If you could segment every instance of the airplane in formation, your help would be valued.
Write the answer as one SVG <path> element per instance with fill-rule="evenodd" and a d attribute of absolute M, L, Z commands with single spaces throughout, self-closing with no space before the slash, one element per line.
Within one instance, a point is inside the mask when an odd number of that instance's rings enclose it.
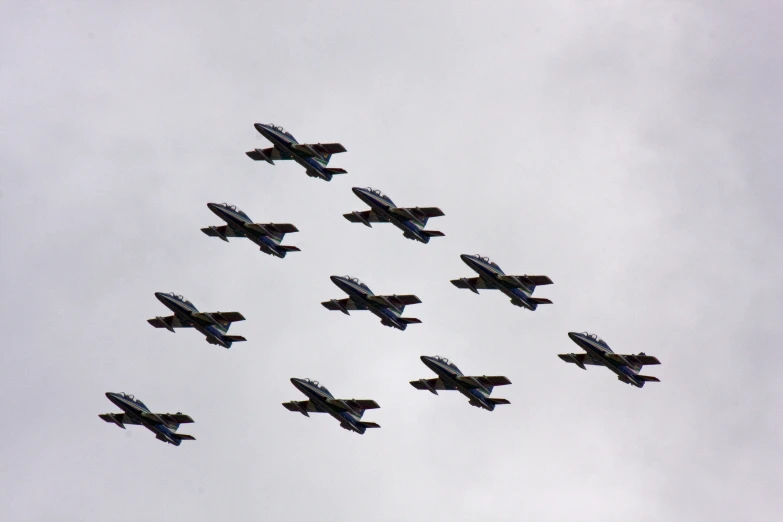
<path fill-rule="evenodd" d="M 419 319 L 402 317 L 405 306 L 421 303 L 420 299 L 414 295 L 374 295 L 368 286 L 355 277 L 347 276 L 331 276 L 331 281 L 350 296 L 346 299 L 334 299 L 320 303 L 326 308 L 333 311 L 340 311 L 349 316 L 349 310 L 368 310 L 381 319 L 383 325 L 403 330 L 407 328 L 408 324 L 421 323 Z"/>
<path fill-rule="evenodd" d="M 552 280 L 548 277 L 543 275 L 524 275 L 518 276 L 506 275 L 495 262 L 484 256 L 462 254 L 461 258 L 469 267 L 479 274 L 479 277 L 454 279 L 450 282 L 458 288 L 468 289 L 477 294 L 479 289 L 495 289 L 499 290 L 511 299 L 512 304 L 534 311 L 541 304 L 552 304 L 551 300 L 544 298 L 536 298 L 531 296 L 537 286 L 553 284 Z"/>
<path fill-rule="evenodd" d="M 352 399 L 348 400 L 336 399 L 329 390 L 318 382 L 309 379 L 291 378 L 291 383 L 310 399 L 305 401 L 293 401 L 282 404 L 288 411 L 298 412 L 309 418 L 309 413 L 327 413 L 340 422 L 340 427 L 363 435 L 368 428 L 381 428 L 377 423 L 360 421 L 364 413 L 367 409 L 377 409 L 381 407 L 373 400 L 360 400 Z"/>
<path fill-rule="evenodd" d="M 423 230 L 429 218 L 444 216 L 443 212 L 438 207 L 397 207 L 392 200 L 378 189 L 354 187 L 352 190 L 357 197 L 370 206 L 370 211 L 356 211 L 343 215 L 347 220 L 354 223 L 361 223 L 368 227 L 372 227 L 371 223 L 381 223 L 390 222 L 404 233 L 404 237 L 427 244 L 431 237 L 441 237 L 446 235 L 439 231 Z"/>
<path fill-rule="evenodd" d="M 308 176 L 322 179 L 326 181 L 331 181 L 333 175 L 347 173 L 343 168 L 327 168 L 330 159 L 333 154 L 346 152 L 345 148 L 339 143 L 313 144 L 300 144 L 291 134 L 281 127 L 273 124 L 267 124 L 255 123 L 255 127 L 258 132 L 272 143 L 274 147 L 263 149 L 256 149 L 245 153 L 252 159 L 256 161 L 262 160 L 274 165 L 274 160 L 293 160 L 305 168 Z"/>
<path fill-rule="evenodd" d="M 661 362 L 655 357 L 646 355 L 643 351 L 636 355 L 627 355 L 615 354 L 605 341 L 594 334 L 572 332 L 568 333 L 570 339 L 587 352 L 580 354 L 569 353 L 557 355 L 565 362 L 574 364 L 586 371 L 585 365 L 602 365 L 608 368 L 617 375 L 619 380 L 637 387 L 642 388 L 646 382 L 661 382 L 657 377 L 642 375 L 638 374 L 644 365 L 657 365 Z"/>
<path fill-rule="evenodd" d="M 426 390 L 436 395 L 439 390 L 456 390 L 466 397 L 471 405 L 488 410 L 493 411 L 496 405 L 511 404 L 507 399 L 489 397 L 495 386 L 510 385 L 511 381 L 505 376 L 465 376 L 455 364 L 447 359 L 436 355 L 437 356 L 421 356 L 422 362 L 439 376 L 433 379 L 420 379 L 409 383 L 418 390 Z"/>
<path fill-rule="evenodd" d="M 297 246 L 280 245 L 286 233 L 295 233 L 299 230 L 291 223 L 270 223 L 266 224 L 254 223 L 247 214 L 233 205 L 226 203 L 207 203 L 208 208 L 228 224 L 223 226 L 212 226 L 200 229 L 209 237 L 218 237 L 224 241 L 228 242 L 228 237 L 246 237 L 259 246 L 261 251 L 267 254 L 282 258 L 289 252 L 301 250 Z"/>
<path fill-rule="evenodd" d="M 174 312 L 174 315 L 163 317 L 159 316 L 148 320 L 148 323 L 157 328 L 165 328 L 174 334 L 175 328 L 192 327 L 204 335 L 209 343 L 221 346 L 227 349 L 235 342 L 247 341 L 243 336 L 227 335 L 231 323 L 246 320 L 240 312 L 201 312 L 189 301 L 182 296 L 172 293 L 155 292 L 155 296 L 158 300 Z"/>
<path fill-rule="evenodd" d="M 154 433 L 157 439 L 179 447 L 182 440 L 196 440 L 193 436 L 176 432 L 181 423 L 194 423 L 192 418 L 179 412 L 175 414 L 153 414 L 144 403 L 132 395 L 121 393 L 106 392 L 106 397 L 123 411 L 122 413 L 110 413 L 98 415 L 106 422 L 112 422 L 124 430 L 126 425 L 142 425 Z"/>

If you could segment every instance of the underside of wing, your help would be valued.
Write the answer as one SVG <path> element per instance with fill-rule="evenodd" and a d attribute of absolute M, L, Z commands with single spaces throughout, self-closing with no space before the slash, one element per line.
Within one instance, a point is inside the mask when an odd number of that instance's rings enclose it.
<path fill-rule="evenodd" d="M 503 376 L 477 376 L 473 377 L 481 383 L 486 386 L 497 386 L 510 385 L 511 381 L 507 377 Z"/>
<path fill-rule="evenodd" d="M 400 295 L 391 295 L 375 296 L 377 297 L 384 298 L 388 300 L 395 305 L 409 305 L 418 304 L 422 302 L 416 295 L 408 294 Z"/>
<path fill-rule="evenodd" d="M 379 216 L 376 212 L 369 210 L 370 211 L 352 212 L 343 215 L 349 221 L 355 223 L 360 223 L 389 222 L 386 218 Z"/>
<path fill-rule="evenodd" d="M 109 413 L 99 415 L 100 418 L 106 422 L 114 423 L 121 427 L 125 424 L 136 425 L 141 424 L 133 419 L 125 413 Z"/>
<path fill-rule="evenodd" d="M 246 320 L 244 316 L 238 312 L 215 312 L 209 314 L 220 323 L 225 324 L 242 321 Z"/>
<path fill-rule="evenodd" d="M 495 289 L 495 287 L 487 285 L 484 279 L 477 277 L 472 278 L 463 278 L 452 280 L 451 279 L 451 283 L 458 288 L 465 289 Z"/>
<path fill-rule="evenodd" d="M 291 159 L 289 155 L 282 152 L 278 149 L 274 147 L 263 149 L 255 149 L 252 151 L 246 152 L 247 156 L 256 161 L 283 160 Z"/>
<path fill-rule="evenodd" d="M 366 308 L 358 306 L 356 302 L 349 298 L 344 299 L 340 299 L 327 301 L 321 303 L 324 307 L 330 310 L 335 311 L 339 311 L 348 310 L 350 311 L 363 310 Z"/>
<path fill-rule="evenodd" d="M 497 278 L 505 283 L 519 288 L 523 287 L 532 288 L 539 286 L 554 284 L 548 276 L 534 275 L 502 275 Z"/>
<path fill-rule="evenodd" d="M 203 233 L 211 237 L 245 237 L 244 235 L 240 235 L 236 233 L 231 227 L 225 226 L 219 226 L 207 227 L 200 229 Z"/>
<path fill-rule="evenodd" d="M 457 390 L 453 385 L 447 383 L 440 378 L 433 378 L 431 379 L 420 379 L 416 381 L 410 381 L 410 384 L 415 388 L 419 390 L 425 390 L 429 391 L 438 390 Z"/>
<path fill-rule="evenodd" d="M 193 423 L 194 421 L 190 416 L 181 413 L 177 413 L 173 414 L 166 413 L 164 414 L 155 414 L 169 424 L 178 424 Z"/>
<path fill-rule="evenodd" d="M 327 403 L 331 406 L 338 409 L 345 410 L 362 411 L 370 409 L 377 409 L 381 407 L 373 400 L 360 400 L 352 399 L 348 400 L 340 399 L 328 399 Z"/>
<path fill-rule="evenodd" d="M 175 328 L 180 328 L 191 327 L 193 326 L 192 322 L 188 321 L 182 321 L 178 316 L 170 315 L 172 316 L 158 317 L 152 319 L 148 319 L 148 323 L 157 328 L 165 328 L 171 330 Z"/>
<path fill-rule="evenodd" d="M 595 360 L 586 353 L 581 353 L 579 354 L 558 354 L 558 357 L 562 360 L 568 363 L 573 363 L 579 365 L 595 365 L 599 366 L 604 365 L 599 361 Z"/>
<path fill-rule="evenodd" d="M 654 356 L 648 356 L 644 354 L 635 355 L 631 354 L 606 354 L 607 358 L 620 363 L 627 361 L 631 365 L 639 367 L 649 365 L 658 365 L 662 363 Z"/>
<path fill-rule="evenodd" d="M 308 413 L 320 412 L 324 412 L 326 411 L 319 407 L 313 402 L 308 400 L 309 401 L 292 401 L 284 403 L 283 402 L 283 406 L 290 411 L 295 412 L 303 413 L 307 416 Z"/>

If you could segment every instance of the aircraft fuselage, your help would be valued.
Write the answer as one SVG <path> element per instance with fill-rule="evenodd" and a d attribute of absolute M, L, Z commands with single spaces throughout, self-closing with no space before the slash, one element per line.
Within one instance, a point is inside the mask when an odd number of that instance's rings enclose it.
<path fill-rule="evenodd" d="M 570 332 L 568 337 L 579 346 L 595 361 L 605 366 L 618 376 L 619 380 L 640 388 L 644 387 L 644 381 L 637 378 L 638 371 L 632 366 L 615 361 L 606 357 L 607 354 L 614 353 L 611 349 L 581 334 Z"/>
<path fill-rule="evenodd" d="M 255 124 L 256 130 L 267 139 L 281 152 L 282 157 L 288 156 L 306 169 L 307 176 L 318 177 L 326 181 L 330 181 L 333 175 L 324 170 L 326 162 L 309 156 L 292 147 L 298 144 L 297 140 L 278 131 L 273 127 L 261 124 Z"/>
<path fill-rule="evenodd" d="M 378 317 L 384 325 L 396 328 L 404 331 L 407 327 L 407 323 L 400 321 L 401 313 L 389 307 L 378 304 L 367 299 L 374 293 L 353 283 L 353 282 L 337 276 L 331 276 L 332 282 L 349 295 L 350 299 L 357 303 L 357 308 L 368 310 Z"/>
<path fill-rule="evenodd" d="M 213 324 L 205 324 L 193 318 L 193 314 L 199 311 L 196 308 L 165 293 L 159 292 L 155 294 L 157 299 L 173 312 L 182 322 L 191 324 L 198 331 L 207 337 L 207 341 L 211 344 L 216 344 L 225 348 L 231 348 L 232 342 L 225 338 L 226 330 L 220 326 Z"/>
<path fill-rule="evenodd" d="M 538 303 L 531 301 L 532 290 L 526 287 L 520 288 L 509 285 L 498 279 L 498 276 L 505 275 L 503 271 L 484 262 L 475 256 L 467 255 L 462 255 L 461 258 L 471 269 L 475 271 L 486 284 L 500 291 L 511 299 L 511 301 L 514 305 L 526 308 L 532 311 L 537 309 Z"/>
<path fill-rule="evenodd" d="M 488 392 L 479 388 L 473 388 L 465 386 L 466 385 L 457 379 L 464 374 L 442 363 L 440 360 L 427 356 L 422 356 L 421 359 L 423 363 L 435 373 L 447 384 L 453 387 L 468 399 L 471 405 L 491 411 L 495 409 L 495 404 L 487 400 L 489 396 Z"/>
<path fill-rule="evenodd" d="M 342 428 L 362 434 L 366 431 L 366 428 L 359 423 L 362 416 L 360 413 L 354 413 L 333 407 L 327 401 L 334 398 L 332 396 L 316 386 L 302 379 L 292 378 L 291 380 L 292 384 L 320 409 L 326 412 L 331 416 L 340 422 Z"/>
<path fill-rule="evenodd" d="M 263 252 L 277 257 L 284 258 L 286 253 L 279 248 L 282 238 L 278 238 L 274 236 L 261 234 L 244 226 L 247 224 L 253 224 L 251 220 L 230 209 L 223 206 L 210 203 L 208 206 L 216 215 L 226 222 L 228 227 L 232 229 L 237 235 L 246 237 L 259 246 Z"/>
<path fill-rule="evenodd" d="M 353 192 L 375 212 L 379 216 L 387 220 L 403 232 L 405 237 L 425 243 L 429 243 L 430 237 L 422 233 L 424 225 L 411 220 L 406 220 L 402 219 L 396 214 L 389 210 L 395 206 L 391 202 L 372 193 L 364 189 L 354 187 Z"/>
<path fill-rule="evenodd" d="M 181 440 L 176 436 L 175 431 L 164 423 L 157 423 L 142 415 L 145 413 L 152 413 L 148 410 L 117 393 L 107 392 L 106 397 L 119 408 L 135 422 L 142 425 L 154 433 L 158 439 L 177 446 L 181 445 Z"/>

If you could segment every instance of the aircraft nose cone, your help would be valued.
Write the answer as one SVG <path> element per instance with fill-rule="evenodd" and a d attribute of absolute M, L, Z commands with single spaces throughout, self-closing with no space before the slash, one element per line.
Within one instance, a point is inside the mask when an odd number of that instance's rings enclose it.
<path fill-rule="evenodd" d="M 571 340 L 574 341 L 577 339 L 579 334 L 576 332 L 569 332 L 568 335 Z"/>
<path fill-rule="evenodd" d="M 255 129 L 259 132 L 263 132 L 261 131 L 264 130 L 265 126 L 263 124 L 259 123 L 255 123 L 254 125 Z"/>
<path fill-rule="evenodd" d="M 215 211 L 215 209 L 217 206 L 217 204 L 215 203 L 207 203 L 207 206 L 210 210 Z"/>
<path fill-rule="evenodd" d="M 473 260 L 471 255 L 463 254 L 461 255 L 460 256 L 461 260 L 467 264 L 470 264 Z"/>
<path fill-rule="evenodd" d="M 340 276 L 336 276 L 332 275 L 334 276 L 330 276 L 330 280 L 335 284 L 337 284 L 340 282 L 341 278 Z"/>

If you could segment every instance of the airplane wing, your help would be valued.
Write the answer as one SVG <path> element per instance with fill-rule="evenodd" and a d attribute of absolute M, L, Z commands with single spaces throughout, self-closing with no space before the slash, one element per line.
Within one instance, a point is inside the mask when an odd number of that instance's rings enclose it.
<path fill-rule="evenodd" d="M 252 151 L 246 152 L 247 157 L 248 156 L 255 161 L 282 160 L 292 159 L 288 154 L 283 153 L 278 149 L 274 147 L 263 149 L 255 149 Z"/>
<path fill-rule="evenodd" d="M 291 147 L 298 151 L 310 157 L 328 156 L 339 153 L 346 152 L 346 148 L 339 143 L 330 143 L 322 144 L 296 144 Z"/>
<path fill-rule="evenodd" d="M 502 275 L 498 277 L 499 280 L 516 287 L 522 287 L 520 286 L 531 287 L 540 286 L 553 284 L 553 281 L 548 276 L 540 275 L 520 275 L 516 276 L 510 275 Z"/>
<path fill-rule="evenodd" d="M 487 285 L 483 278 L 477 277 L 472 278 L 463 278 L 452 280 L 451 279 L 451 283 L 458 288 L 465 289 L 495 289 L 495 287 Z"/>
<path fill-rule="evenodd" d="M 193 326 L 192 322 L 188 321 L 184 321 L 180 320 L 177 316 L 171 315 L 173 316 L 157 317 L 152 319 L 148 319 L 148 323 L 157 328 L 165 328 L 172 331 L 175 328 L 191 327 Z"/>
<path fill-rule="evenodd" d="M 460 376 L 456 378 L 458 380 L 467 386 L 473 388 L 499 386 L 512 384 L 511 382 L 506 376 Z"/>
<path fill-rule="evenodd" d="M 252 223 L 244 225 L 248 228 L 265 235 L 274 235 L 281 236 L 287 233 L 292 233 L 300 231 L 292 224 L 288 223 L 268 223 L 266 224 Z"/>
<path fill-rule="evenodd" d="M 402 215 L 403 217 L 407 217 L 407 213 L 413 214 L 415 217 L 428 218 L 444 216 L 445 215 L 439 208 L 435 207 L 397 207 L 399 208 L 392 209 L 392 211 Z"/>
<path fill-rule="evenodd" d="M 393 295 L 384 295 L 370 296 L 370 301 L 372 297 L 380 298 L 382 304 L 384 299 L 389 301 L 392 304 L 398 306 L 404 306 L 409 305 L 418 304 L 422 302 L 416 295 L 409 294 L 403 295 Z"/>
<path fill-rule="evenodd" d="M 381 407 L 373 400 L 360 400 L 352 399 L 348 400 L 336 399 L 327 399 L 327 403 L 334 407 L 345 410 L 362 411 L 370 409 L 377 409 Z"/>
<path fill-rule="evenodd" d="M 641 367 L 647 365 L 658 365 L 662 363 L 655 357 L 642 354 L 636 355 L 631 354 L 627 355 L 621 354 L 606 354 L 607 358 L 621 363 L 626 361 L 632 365 Z"/>
<path fill-rule="evenodd" d="M 410 384 L 415 388 L 419 390 L 425 390 L 429 391 L 436 390 L 456 390 L 456 387 L 444 381 L 440 378 L 434 378 L 430 379 L 422 379 L 415 381 L 410 381 Z"/>
<path fill-rule="evenodd" d="M 353 311 L 366 309 L 362 306 L 358 306 L 356 302 L 349 298 L 345 298 L 347 299 L 342 299 L 326 301 L 321 303 L 324 307 L 330 310 L 335 311 L 342 311 L 345 313 L 349 310 Z"/>
<path fill-rule="evenodd" d="M 216 322 L 225 325 L 233 322 L 244 321 L 245 317 L 239 312 L 194 312 L 192 317 L 205 323 L 212 324 Z"/>
<path fill-rule="evenodd" d="M 235 237 L 246 237 L 243 235 L 238 235 L 231 227 L 225 226 L 206 227 L 201 229 L 202 232 L 211 237 L 218 237 L 222 238 Z"/>
<path fill-rule="evenodd" d="M 580 354 L 558 354 L 558 357 L 562 360 L 568 363 L 573 363 L 579 365 L 597 365 L 599 366 L 604 365 L 599 361 L 595 360 L 586 353 L 582 353 Z"/>
<path fill-rule="evenodd" d="M 193 420 L 190 416 L 180 413 L 173 414 L 166 413 L 162 414 L 155 414 L 165 422 L 168 424 L 176 424 L 193 423 Z"/>
<path fill-rule="evenodd" d="M 309 413 L 316 412 L 325 412 L 327 411 L 317 406 L 314 402 L 310 401 L 291 401 L 286 403 L 282 403 L 283 406 L 290 411 L 302 413 L 304 415 L 309 417 Z"/>
<path fill-rule="evenodd" d="M 123 427 L 122 424 L 141 424 L 138 422 L 134 421 L 131 417 L 124 413 L 110 413 L 98 415 L 100 418 L 106 422 L 117 424 L 118 426 Z"/>
<path fill-rule="evenodd" d="M 354 212 L 343 215 L 349 221 L 355 223 L 359 223 L 388 222 L 387 218 L 380 216 L 375 212 L 370 210 L 371 211 Z"/>

